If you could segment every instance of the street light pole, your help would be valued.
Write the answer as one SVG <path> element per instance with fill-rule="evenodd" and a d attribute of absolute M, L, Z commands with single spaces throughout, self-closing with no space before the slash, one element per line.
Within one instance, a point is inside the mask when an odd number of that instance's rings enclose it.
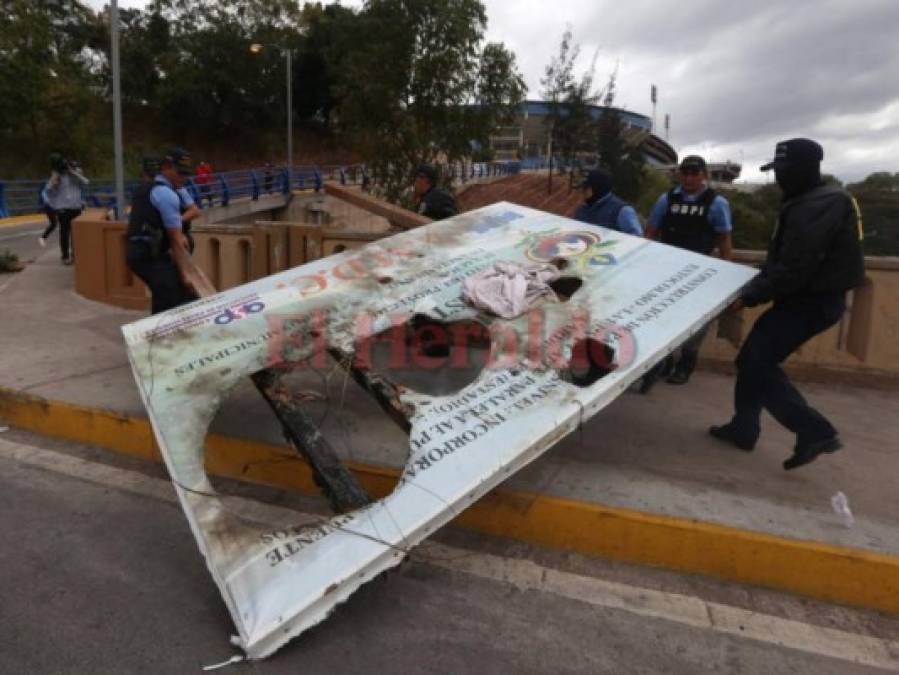
<path fill-rule="evenodd" d="M 257 43 L 252 43 L 249 48 L 250 53 L 255 54 L 260 54 L 267 46 L 279 50 L 284 53 L 286 61 L 286 90 L 287 126 L 287 149 L 286 168 L 288 179 L 288 189 L 292 190 L 292 181 L 293 173 L 292 169 L 293 159 L 293 130 L 292 107 L 292 48 L 276 45 Z"/>
<path fill-rule="evenodd" d="M 119 20 L 117 0 L 111 0 L 110 8 L 111 38 L 111 48 L 113 96 L 114 153 L 115 191 L 116 202 L 115 209 L 117 218 L 123 218 L 125 213 L 124 194 L 124 174 L 122 128 L 120 70 L 119 47 Z"/>
<path fill-rule="evenodd" d="M 288 184 L 289 190 L 292 190 L 293 137 L 292 112 L 292 48 L 284 48 L 286 60 L 286 81 L 287 90 L 286 94 L 287 118 L 287 164 Z"/>

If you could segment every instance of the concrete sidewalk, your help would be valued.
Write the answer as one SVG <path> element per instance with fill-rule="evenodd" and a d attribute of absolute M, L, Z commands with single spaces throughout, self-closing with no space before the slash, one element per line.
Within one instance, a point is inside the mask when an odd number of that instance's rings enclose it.
<path fill-rule="evenodd" d="M 899 457 L 894 451 L 899 431 L 895 392 L 811 384 L 801 385 L 810 400 L 839 426 L 846 448 L 793 472 L 783 472 L 780 462 L 790 455 L 793 439 L 769 417 L 764 420 L 762 441 L 751 455 L 726 448 L 706 434 L 707 427 L 730 417 L 733 381 L 728 376 L 699 372 L 686 388 L 660 383 L 648 397 L 627 393 L 572 435 L 505 484 L 507 488 L 662 515 L 693 519 L 777 536 L 899 555 L 899 492 L 895 486 Z M 119 327 L 143 315 L 92 303 L 73 293 L 73 269 L 62 266 L 48 253 L 9 283 L 0 297 L 6 320 L 0 323 L 0 389 L 136 417 L 146 418 L 127 360 Z M 375 402 L 339 370 L 305 371 L 292 375 L 294 387 L 326 393 L 327 399 L 309 404 L 310 413 L 343 457 L 365 464 L 400 468 L 406 460 L 407 437 L 382 414 Z M 249 382 L 230 392 L 210 430 L 230 437 L 283 445 L 279 425 Z M 847 529 L 831 510 L 830 497 L 838 490 L 846 493 L 856 517 L 856 526 Z"/>

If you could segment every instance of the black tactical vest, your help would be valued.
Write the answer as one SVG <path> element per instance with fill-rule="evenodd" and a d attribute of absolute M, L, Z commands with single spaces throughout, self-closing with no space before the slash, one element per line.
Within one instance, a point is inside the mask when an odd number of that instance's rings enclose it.
<path fill-rule="evenodd" d="M 126 235 L 129 241 L 144 239 L 152 245 L 154 257 L 158 257 L 167 251 L 170 246 L 160 212 L 155 208 L 150 200 L 150 196 L 153 189 L 158 186 L 171 187 L 165 182 L 155 180 L 150 183 L 146 183 L 139 186 L 133 195 L 130 215 Z M 190 223 L 183 223 L 183 231 L 189 242 L 192 251 L 193 243 L 190 231 Z M 180 194 L 176 189 L 180 205 L 180 211 L 182 215 L 187 209 Z"/>
<path fill-rule="evenodd" d="M 716 243 L 716 233 L 709 219 L 709 210 L 717 194 L 713 189 L 707 188 L 696 202 L 686 202 L 681 191 L 676 192 L 672 189 L 668 194 L 668 207 L 662 223 L 661 241 L 670 245 L 705 254 L 711 253 Z"/>

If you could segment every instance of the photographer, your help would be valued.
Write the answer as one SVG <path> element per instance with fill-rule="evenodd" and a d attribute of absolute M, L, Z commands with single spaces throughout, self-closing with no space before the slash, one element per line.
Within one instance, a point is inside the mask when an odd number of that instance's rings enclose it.
<path fill-rule="evenodd" d="M 82 188 L 90 182 L 82 174 L 77 163 L 67 161 L 62 155 L 55 153 L 51 157 L 52 174 L 41 195 L 48 212 L 50 223 L 40 239 L 41 245 L 45 245 L 46 239 L 55 227 L 54 220 L 58 220 L 60 234 L 59 238 L 62 264 L 71 265 L 74 259 L 70 248 L 71 234 L 71 223 L 83 210 Z M 56 218 L 50 215 L 51 210 Z"/>

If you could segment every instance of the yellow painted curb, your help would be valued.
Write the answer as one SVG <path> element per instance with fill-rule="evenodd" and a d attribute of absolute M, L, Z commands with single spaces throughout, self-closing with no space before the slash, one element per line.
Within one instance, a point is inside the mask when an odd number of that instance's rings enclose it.
<path fill-rule="evenodd" d="M 794 540 L 730 527 L 530 493 L 496 489 L 457 517 L 453 524 L 472 530 L 589 555 L 707 575 L 727 580 L 775 588 L 823 600 L 899 614 L 899 557 L 801 540 Z M 90 444 L 142 458 L 161 460 L 148 420 L 44 399 L 0 388 L 0 417 L 10 424 L 41 434 Z M 207 439 L 206 468 L 212 474 L 318 495 L 307 465 L 287 448 L 210 433 Z M 349 464 L 363 486 L 376 498 L 390 494 L 399 476 L 399 470 L 356 464 Z"/>
<path fill-rule="evenodd" d="M 4 218 L 0 218 L 0 229 L 7 227 L 11 227 L 28 223 L 46 224 L 48 222 L 46 215 L 39 213 L 29 214 Z"/>

